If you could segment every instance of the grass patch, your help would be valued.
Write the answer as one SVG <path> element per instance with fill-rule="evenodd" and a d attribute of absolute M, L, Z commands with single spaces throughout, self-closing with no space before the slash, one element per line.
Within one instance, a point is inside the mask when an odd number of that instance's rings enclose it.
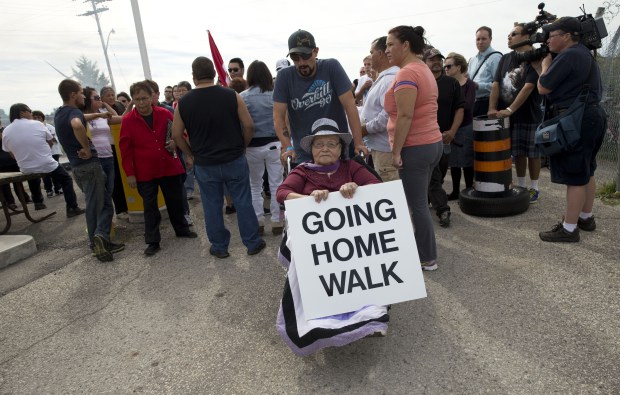
<path fill-rule="evenodd" d="M 597 197 L 601 199 L 605 203 L 612 205 L 620 205 L 620 192 L 616 192 L 616 181 L 609 182 L 600 184 L 597 190 Z"/>

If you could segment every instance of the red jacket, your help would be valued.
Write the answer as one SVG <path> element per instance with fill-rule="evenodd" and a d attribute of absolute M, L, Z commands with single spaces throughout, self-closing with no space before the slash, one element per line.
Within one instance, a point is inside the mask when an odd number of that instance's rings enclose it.
<path fill-rule="evenodd" d="M 165 149 L 166 135 L 168 121 L 173 119 L 172 114 L 166 109 L 158 107 L 153 107 L 153 122 L 154 130 L 151 130 L 147 123 L 135 108 L 129 113 L 123 117 L 121 127 L 119 145 L 122 157 L 122 165 L 127 176 L 135 176 L 138 182 L 143 182 L 163 177 L 178 175 L 185 172 L 180 160 Z"/>

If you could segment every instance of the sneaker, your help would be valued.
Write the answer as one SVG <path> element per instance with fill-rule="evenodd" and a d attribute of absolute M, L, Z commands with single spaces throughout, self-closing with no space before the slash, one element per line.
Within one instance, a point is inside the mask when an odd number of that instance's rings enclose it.
<path fill-rule="evenodd" d="M 193 226 L 194 224 L 192 219 L 190 215 L 189 214 L 185 214 L 184 216 L 188 225 L 189 226 Z"/>
<path fill-rule="evenodd" d="M 8 203 L 7 206 L 10 210 L 15 211 L 17 211 L 18 210 L 18 206 L 14 203 Z"/>
<path fill-rule="evenodd" d="M 438 269 L 438 266 L 436 260 L 432 260 L 430 261 L 421 263 L 421 267 L 423 271 L 434 271 Z"/>
<path fill-rule="evenodd" d="M 66 214 L 67 218 L 71 218 L 82 214 L 86 211 L 85 210 L 81 208 L 76 206 L 77 207 L 69 208 L 68 207 Z"/>
<path fill-rule="evenodd" d="M 186 231 L 188 232 L 178 233 L 177 232 L 176 237 L 183 238 L 196 238 L 198 237 L 196 233 L 192 231 Z"/>
<path fill-rule="evenodd" d="M 144 251 L 144 254 L 148 256 L 152 256 L 156 254 L 160 249 L 160 247 L 159 243 L 150 243 Z"/>
<path fill-rule="evenodd" d="M 533 204 L 537 202 L 539 197 L 539 191 L 533 188 L 531 188 L 529 189 L 530 199 L 530 204 Z"/>
<path fill-rule="evenodd" d="M 577 225 L 580 230 L 587 231 L 594 231 L 596 228 L 596 223 L 593 215 L 587 219 L 585 219 L 579 218 L 578 221 Z"/>
<path fill-rule="evenodd" d="M 107 246 L 109 242 L 100 235 L 95 235 L 93 240 L 94 244 L 94 252 L 95 256 L 99 261 L 104 262 L 108 262 L 113 261 L 113 257 L 112 252 L 108 250 Z"/>
<path fill-rule="evenodd" d="M 46 194 L 48 198 L 50 198 L 54 196 L 54 192 L 51 190 L 47 191 L 46 190 Z"/>
<path fill-rule="evenodd" d="M 539 235 L 540 239 L 547 242 L 579 242 L 580 238 L 579 233 L 579 228 L 577 228 L 572 232 L 567 231 L 563 226 L 562 222 L 555 224 L 550 231 L 540 232 Z"/>
<path fill-rule="evenodd" d="M 35 210 L 42 210 L 47 208 L 45 204 L 43 203 L 35 203 L 34 206 Z"/>
<path fill-rule="evenodd" d="M 189 192 L 187 192 L 187 200 L 190 201 L 188 200 L 193 200 L 193 191 Z"/>
<path fill-rule="evenodd" d="M 108 251 L 109 251 L 114 254 L 119 252 L 125 249 L 125 244 L 123 243 L 119 243 L 119 244 L 111 242 L 106 240 L 105 244 Z M 95 256 L 94 245 L 91 245 L 90 248 L 92 252 L 92 255 Z"/>
<path fill-rule="evenodd" d="M 63 191 L 61 190 L 56 191 L 55 193 L 57 196 L 62 195 L 63 195 Z"/>
<path fill-rule="evenodd" d="M 232 206 L 226 206 L 225 209 L 225 213 L 228 214 L 232 214 L 236 213 L 236 207 L 235 209 L 234 205 L 230 205 Z"/>
<path fill-rule="evenodd" d="M 450 222 L 451 212 L 449 211 L 445 211 L 439 215 L 439 222 L 440 226 L 445 228 L 450 226 Z"/>
<path fill-rule="evenodd" d="M 225 252 L 219 252 L 214 250 L 212 246 L 209 251 L 210 255 L 212 255 L 218 258 L 223 259 L 224 259 L 230 256 L 230 255 L 227 251 Z"/>
<path fill-rule="evenodd" d="M 106 241 L 106 246 L 109 251 L 114 254 L 124 250 L 125 248 L 125 244 L 123 243 L 115 243 L 110 241 Z"/>
<path fill-rule="evenodd" d="M 261 252 L 266 246 L 266 245 L 265 241 L 261 239 L 260 244 L 255 248 L 251 250 L 248 250 L 247 253 L 249 255 L 255 255 Z"/>

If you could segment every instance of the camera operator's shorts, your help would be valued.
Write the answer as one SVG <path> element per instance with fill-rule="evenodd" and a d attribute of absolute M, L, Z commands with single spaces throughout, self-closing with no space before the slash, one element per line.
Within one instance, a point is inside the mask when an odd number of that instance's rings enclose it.
<path fill-rule="evenodd" d="M 512 156 L 524 156 L 530 158 L 540 158 L 541 154 L 539 149 L 535 143 L 535 132 L 540 123 L 534 124 L 518 123 L 511 126 L 511 150 Z"/>
<path fill-rule="evenodd" d="M 550 163 L 551 181 L 555 183 L 576 186 L 582 186 L 588 184 L 589 180 L 593 176 L 597 166 L 596 161 L 596 156 L 601 146 L 604 137 L 607 124 L 607 116 L 604 110 L 599 106 L 589 106 L 585 109 L 582 122 L 581 133 L 581 138 L 575 148 L 569 152 L 561 152 L 550 157 Z"/>

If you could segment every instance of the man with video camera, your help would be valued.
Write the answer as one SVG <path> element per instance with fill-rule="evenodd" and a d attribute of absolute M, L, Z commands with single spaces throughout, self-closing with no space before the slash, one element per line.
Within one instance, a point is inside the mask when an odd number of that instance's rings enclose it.
<path fill-rule="evenodd" d="M 530 64 L 531 59 L 529 55 L 533 49 L 530 38 L 531 32 L 526 29 L 526 23 L 517 23 L 508 36 L 508 47 L 513 50 L 501 57 L 492 87 L 489 102 L 488 117 L 510 117 L 511 152 L 514 159 L 517 177 L 517 186 L 526 188 L 526 173 L 529 168 L 530 180 L 530 203 L 535 203 L 539 196 L 539 188 L 538 183 L 541 166 L 540 151 L 535 144 L 535 131 L 542 120 L 541 103 L 541 98 L 536 87 L 538 76 L 537 72 Z"/>
<path fill-rule="evenodd" d="M 580 238 L 579 231 L 593 231 L 597 227 L 592 212 L 596 189 L 594 174 L 596 167 L 596 155 L 602 143 L 606 126 L 606 113 L 599 105 L 602 92 L 602 83 L 598 64 L 586 46 L 581 43 L 582 23 L 575 17 L 562 17 L 550 24 L 543 26 L 543 31 L 548 35 L 546 40 L 550 53 L 543 60 L 538 70 L 540 75 L 537 86 L 540 93 L 546 96 L 546 119 L 559 115 L 569 107 L 581 93 L 584 86 L 589 89 L 581 126 L 581 136 L 575 147 L 568 151 L 564 151 L 550 157 L 552 182 L 567 185 L 566 197 L 567 203 L 563 221 L 553 226 L 551 230 L 539 233 L 541 240 L 549 242 L 578 242 Z"/>

